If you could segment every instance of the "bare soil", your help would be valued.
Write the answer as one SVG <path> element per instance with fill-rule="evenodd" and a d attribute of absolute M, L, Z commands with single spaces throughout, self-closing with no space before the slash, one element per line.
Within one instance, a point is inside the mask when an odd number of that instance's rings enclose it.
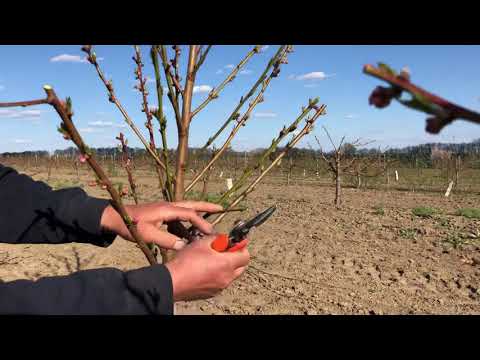
<path fill-rule="evenodd" d="M 278 208 L 274 216 L 251 235 L 251 265 L 245 274 L 229 288 L 215 298 L 203 301 L 176 304 L 176 314 L 480 314 L 480 219 L 467 219 L 453 214 L 460 207 L 480 207 L 480 195 L 452 194 L 448 199 L 439 193 L 422 193 L 407 191 L 385 191 L 344 189 L 344 205 L 340 210 L 333 206 L 334 188 L 320 185 L 289 185 L 269 183 L 259 186 L 247 201 L 248 211 L 240 217 L 249 216 L 275 203 Z M 68 274 L 79 270 L 103 267 L 113 267 L 125 270 L 142 267 L 147 264 L 140 250 L 133 244 L 119 238 L 107 249 L 81 244 L 45 245 L 16 245 L 0 244 L 0 280 L 7 281 Z M 159 199 L 155 178 L 148 178 L 140 183 L 141 201 L 153 201 Z M 412 214 L 412 207 L 426 206 L 438 209 L 439 213 L 429 218 L 420 218 Z M 84 190 L 95 196 L 107 197 L 105 191 L 85 185 Z M 226 230 L 240 214 L 231 214 L 219 228 Z M 222 183 L 212 184 L 212 191 L 219 190 L 226 185 Z M 56 179 L 74 179 L 69 175 L 56 175 Z M 35 179 L 45 179 L 45 174 L 36 174 Z"/>

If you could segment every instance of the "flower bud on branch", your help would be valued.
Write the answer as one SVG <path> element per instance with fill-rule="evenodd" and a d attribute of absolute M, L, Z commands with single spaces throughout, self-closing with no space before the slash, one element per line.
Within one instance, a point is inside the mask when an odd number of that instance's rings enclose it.
<path fill-rule="evenodd" d="M 377 68 L 371 65 L 365 65 L 363 71 L 367 74 L 382 80 L 390 84 L 390 87 L 377 86 L 371 94 L 369 98 L 369 103 L 379 108 L 384 108 L 388 106 L 392 100 L 396 100 L 404 106 L 433 115 L 426 120 L 426 131 L 433 134 L 437 134 L 447 125 L 458 119 L 463 119 L 475 123 L 480 124 L 480 114 L 473 111 L 450 102 L 419 87 L 410 82 L 410 71 L 404 67 L 398 76 L 395 71 L 385 64 L 379 63 Z M 401 98 L 403 92 L 408 92 L 411 96 L 411 100 L 405 100 Z"/>

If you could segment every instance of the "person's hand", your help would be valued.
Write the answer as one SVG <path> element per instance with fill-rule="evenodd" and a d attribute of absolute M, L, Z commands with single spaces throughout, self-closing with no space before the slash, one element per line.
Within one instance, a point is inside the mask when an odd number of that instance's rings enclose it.
<path fill-rule="evenodd" d="M 213 226 L 199 215 L 199 212 L 213 212 L 222 211 L 222 206 L 206 202 L 188 201 L 181 201 L 179 202 L 159 202 L 137 205 L 125 205 L 126 209 L 132 219 L 137 221 L 137 229 L 140 234 L 147 243 L 154 243 L 163 248 L 178 250 L 185 246 L 185 242 L 176 236 L 165 231 L 160 228 L 162 224 L 173 221 L 185 221 L 189 222 L 206 235 L 214 233 Z M 113 207 L 109 206 L 105 210 L 102 215 L 101 222 L 101 227 L 107 231 L 115 233 L 125 239 L 132 241 L 131 235 L 120 216 Z"/>
<path fill-rule="evenodd" d="M 211 248 L 211 244 L 215 240 L 216 236 L 205 236 L 193 242 L 177 253 L 176 257 L 165 264 L 171 274 L 173 286 L 173 293 L 174 301 L 183 301 L 203 299 L 211 297 L 217 294 L 227 287 L 244 272 L 250 259 L 250 256 L 247 248 L 233 252 L 217 252 Z"/>

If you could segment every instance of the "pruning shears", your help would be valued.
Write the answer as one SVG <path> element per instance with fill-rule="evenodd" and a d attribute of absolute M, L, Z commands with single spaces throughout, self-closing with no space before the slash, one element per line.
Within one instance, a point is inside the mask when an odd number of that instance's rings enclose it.
<path fill-rule="evenodd" d="M 243 249 L 248 243 L 246 237 L 252 228 L 257 227 L 264 223 L 276 211 L 276 206 L 273 206 L 261 212 L 249 220 L 238 222 L 228 234 L 218 234 L 212 245 L 213 249 L 219 252 L 226 252 L 224 251 L 233 252 Z"/>

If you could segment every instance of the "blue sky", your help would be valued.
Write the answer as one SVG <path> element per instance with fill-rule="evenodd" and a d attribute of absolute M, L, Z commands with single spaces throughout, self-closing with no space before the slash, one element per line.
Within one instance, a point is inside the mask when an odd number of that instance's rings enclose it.
<path fill-rule="evenodd" d="M 383 111 L 367 105 L 369 93 L 382 82 L 362 74 L 362 66 L 367 63 L 385 62 L 397 69 L 408 66 L 411 72 L 412 81 L 458 104 L 480 111 L 480 46 L 306 46 L 295 46 L 287 64 L 282 66 L 280 77 L 273 79 L 263 102 L 256 109 L 253 116 L 234 141 L 233 148 L 241 150 L 267 146 L 283 125 L 292 122 L 309 99 L 318 96 L 321 102 L 327 104 L 327 115 L 320 119 L 314 133 L 319 136 L 326 149 L 330 148 L 320 125 L 326 125 L 335 141 L 345 135 L 350 139 L 376 140 L 370 147 L 395 147 L 430 142 L 462 142 L 480 138 L 480 126 L 460 121 L 445 128 L 439 136 L 427 135 L 424 130 L 426 115 L 402 107 L 395 103 Z M 84 61 L 80 46 L 0 46 L 0 101 L 28 100 L 44 97 L 42 86 L 47 83 L 54 87 L 58 95 L 72 98 L 75 112 L 74 120 L 88 144 L 94 147 L 116 145 L 115 137 L 121 130 L 128 137 L 130 146 L 141 146 L 114 105 L 108 102 L 105 90 L 93 67 Z M 0 109 L 0 152 L 41 149 L 50 150 L 72 146 L 55 130 L 60 120 L 48 105 L 26 108 Z M 211 133 L 227 118 L 241 97 L 254 83 L 278 47 L 270 44 L 262 53 L 255 55 L 235 81 L 226 87 L 219 97 L 194 119 L 191 128 L 191 146 L 203 145 Z M 133 89 L 134 76 L 133 47 L 98 45 L 95 50 L 105 73 L 112 79 L 118 97 L 139 127 L 146 134 L 144 127 L 145 116 L 141 112 L 140 94 Z M 228 64 L 236 65 L 253 46 L 214 46 L 198 75 L 196 84 L 205 90 L 218 85 L 229 72 Z M 165 96 L 170 148 L 176 146 L 176 129 L 168 100 Z M 153 69 L 150 62 L 147 46 L 143 48 L 146 75 L 153 78 Z M 198 91 L 194 96 L 194 106 L 207 96 L 208 92 Z M 156 106 L 154 83 L 150 83 L 150 105 Z M 301 142 L 300 146 L 316 145 L 312 136 Z M 308 79 L 310 73 L 317 73 L 316 79 Z M 187 61 L 183 56 L 182 65 Z"/>

